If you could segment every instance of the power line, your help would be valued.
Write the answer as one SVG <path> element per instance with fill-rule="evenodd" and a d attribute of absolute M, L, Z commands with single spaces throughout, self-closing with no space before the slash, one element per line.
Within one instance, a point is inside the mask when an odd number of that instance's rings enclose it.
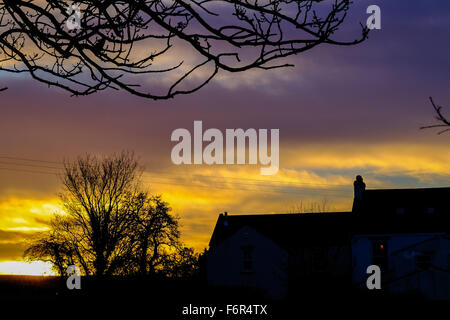
<path fill-rule="evenodd" d="M 61 162 L 50 161 L 44 160 L 35 159 L 27 158 L 21 158 L 17 157 L 5 156 L 0 155 L 0 158 L 3 159 L 17 160 L 24 161 L 38 162 L 45 163 L 62 164 Z"/>
<path fill-rule="evenodd" d="M 209 182 L 229 185 L 230 184 L 234 185 L 251 186 L 276 187 L 283 188 L 281 187 L 292 188 L 304 188 L 313 190 L 321 190 L 325 189 L 330 190 L 338 190 L 338 188 L 329 188 L 331 187 L 323 188 L 312 188 L 317 185 L 311 184 L 301 184 L 303 183 L 295 184 L 279 184 L 273 183 L 270 181 L 265 181 L 264 180 L 265 184 L 251 183 L 247 183 L 227 181 L 226 180 L 222 181 L 213 180 L 209 178 Z M 164 179 L 173 180 L 176 185 L 176 182 L 180 181 L 180 177 L 155 177 L 158 179 Z M 340 185 L 341 188 L 348 187 L 351 185 Z M 332 186 L 336 186 L 334 185 L 329 185 Z M 150 178 L 153 179 L 155 178 Z"/>
<path fill-rule="evenodd" d="M 183 179 L 173 173 L 169 173 L 166 171 L 154 171 L 149 173 L 145 173 L 146 176 L 150 176 L 151 181 L 146 181 L 151 184 L 172 185 L 172 186 L 181 185 L 185 185 L 198 188 L 211 188 L 228 190 L 232 189 L 236 189 L 260 192 L 273 192 L 290 193 L 285 189 L 292 189 L 325 192 L 347 192 L 346 188 L 351 188 L 351 184 L 338 184 L 316 183 L 258 179 L 226 176 L 217 176 L 192 173 L 183 173 Z M 0 161 L 1 165 L 8 166 L 29 167 L 56 170 L 64 170 L 61 162 L 38 159 L 10 156 L 8 155 L 0 155 L 0 159 L 12 160 L 16 162 L 10 162 Z M 56 175 L 56 172 L 50 172 L 2 167 L 0 170 L 31 173 L 47 174 Z M 56 164 L 61 166 L 53 166 L 37 164 L 31 164 L 33 163 Z M 206 179 L 206 181 L 199 181 L 195 183 L 195 178 Z M 200 185 L 197 183 L 209 183 L 209 185 Z M 188 183 L 181 183 L 187 179 L 190 179 Z M 248 187 L 258 187 L 256 189 Z M 22 163 L 24 162 L 32 162 L 30 163 Z"/>
<path fill-rule="evenodd" d="M 189 186 L 193 188 L 221 189 L 226 190 L 243 190 L 255 192 L 279 193 L 294 194 L 298 194 L 301 190 L 306 191 L 317 191 L 325 193 L 348 193 L 349 190 L 342 189 L 320 188 L 300 187 L 288 186 L 288 187 L 268 185 L 244 184 L 235 183 L 231 186 L 229 186 L 229 183 L 220 182 L 216 182 L 212 185 L 200 185 L 195 183 L 189 182 L 189 183 L 180 181 L 179 179 L 170 182 L 162 180 L 154 179 L 143 181 L 151 185 L 152 184 L 158 184 L 176 186 L 178 185 Z M 243 187 L 243 186 L 258 187 L 254 188 Z M 170 181 L 172 179 L 166 178 L 162 178 Z"/>
<path fill-rule="evenodd" d="M 146 180 L 145 182 L 149 184 L 164 185 L 176 186 L 179 185 L 188 186 L 194 188 L 218 189 L 225 190 L 242 190 L 254 192 L 272 193 L 297 194 L 300 192 L 296 191 L 282 190 L 281 187 L 266 185 L 267 186 L 262 186 L 255 184 L 233 184 L 233 186 L 224 186 L 224 182 L 217 182 L 212 186 L 200 185 L 193 183 L 185 183 L 181 182 L 177 179 L 176 181 L 167 182 L 156 179 L 152 179 L 151 181 Z M 20 172 L 42 174 L 48 175 L 59 176 L 55 173 L 47 172 L 31 170 L 17 169 L 8 168 L 0 167 L 0 170 L 5 170 L 7 171 Z M 307 191 L 319 191 L 327 193 L 332 192 L 348 192 L 345 190 L 329 189 L 325 188 L 321 189 L 307 188 L 298 188 L 296 189 Z M 261 188 L 242 188 L 243 185 L 259 187 Z M 164 179 L 175 180 L 175 178 L 161 178 Z M 291 186 L 290 188 L 296 188 Z M 217 183 L 220 185 L 216 185 Z"/>
<path fill-rule="evenodd" d="M 57 173 L 46 172 L 40 171 L 27 170 L 21 169 L 16 169 L 0 167 L 0 170 L 11 171 L 17 172 L 34 173 L 41 174 L 52 175 L 57 176 Z"/>
<path fill-rule="evenodd" d="M 272 186 L 277 183 L 287 187 L 314 186 L 318 187 L 322 186 L 335 187 L 346 187 L 349 185 L 337 184 L 316 183 L 298 182 L 292 182 L 277 180 L 268 180 L 248 178 L 243 178 L 227 176 L 216 176 L 200 174 L 189 174 L 193 177 L 196 177 L 209 179 L 213 179 L 222 178 L 225 180 L 233 180 L 255 182 L 264 183 L 268 183 Z M 62 170 L 64 167 L 59 167 L 39 165 L 34 164 L 18 163 L 4 162 L 0 161 L 0 164 L 6 165 L 21 166 L 25 166 L 43 168 L 49 169 Z M 27 158 L 23 158 L 7 156 L 0 156 L 0 158 L 14 160 L 45 163 L 62 164 L 61 162 L 50 161 L 37 159 Z M 171 179 L 179 179 L 178 177 L 174 177 L 173 174 L 170 174 L 163 171 L 161 172 L 154 172 L 158 175 L 167 176 Z M 259 184 L 251 183 L 233 182 L 234 185 L 238 184 L 241 185 L 255 186 L 259 186 Z M 219 183 L 221 182 L 215 181 L 210 181 L 213 183 Z M 146 173 L 150 175 L 154 173 Z M 161 177 L 164 179 L 169 179 L 167 178 Z M 323 190 L 321 188 L 317 190 Z"/>
<path fill-rule="evenodd" d="M 52 169 L 61 170 L 64 168 L 60 167 L 56 167 L 40 165 L 31 164 L 27 164 L 15 163 L 0 161 L 0 164 L 7 165 L 19 166 L 34 167 L 41 168 Z"/>
<path fill-rule="evenodd" d="M 263 183 L 276 183 L 298 185 L 324 186 L 342 187 L 346 187 L 349 185 L 347 184 L 334 184 L 318 183 L 296 182 L 277 180 L 267 180 L 261 179 L 247 178 L 243 178 L 227 176 L 215 176 L 209 175 L 197 174 L 193 173 L 195 174 L 189 174 L 194 177 L 217 178 L 231 179 L 234 180 L 253 181 Z M 172 176 L 173 174 L 163 172 L 165 171 L 156 172 L 154 171 L 150 173 L 145 173 L 149 175 L 153 174 L 164 175 Z"/>

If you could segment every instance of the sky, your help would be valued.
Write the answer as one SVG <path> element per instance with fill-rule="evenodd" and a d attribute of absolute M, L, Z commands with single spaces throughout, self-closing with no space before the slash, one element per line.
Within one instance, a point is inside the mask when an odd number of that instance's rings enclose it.
<path fill-rule="evenodd" d="M 132 96 L 123 92 L 107 91 L 86 97 L 71 97 L 68 93 L 31 80 L 27 75 L 13 76 L 0 72 L 0 87 L 7 85 L 10 89 L 0 93 L 0 273 L 49 274 L 49 266 L 41 262 L 26 265 L 21 260 L 28 240 L 38 232 L 47 230 L 49 217 L 61 210 L 58 195 L 62 187 L 58 176 L 63 161 L 88 153 L 101 155 L 128 150 L 134 151 L 145 168 L 143 184 L 151 193 L 161 194 L 181 220 L 183 241 L 200 251 L 207 245 L 219 213 L 284 213 L 320 207 L 330 211 L 350 211 L 353 199 L 352 185 L 355 175 L 362 174 L 368 188 L 404 188 L 450 186 L 450 134 L 437 135 L 434 130 L 419 130 L 420 126 L 433 123 L 433 110 L 427 97 L 432 96 L 450 114 L 450 40 L 450 3 L 444 0 L 426 1 L 364 1 L 357 1 L 352 9 L 354 15 L 366 20 L 365 7 L 378 3 L 382 13 L 381 30 L 374 30 L 367 41 L 357 46 L 343 47 L 321 46 L 290 59 L 295 64 L 294 68 L 231 74 L 222 72 L 207 86 L 198 92 L 166 101 L 155 101 Z M 204 128 L 280 129 L 280 169 L 275 176 L 261 176 L 258 165 L 173 165 L 170 155 L 175 143 L 170 141 L 172 130 L 186 128 L 192 132 L 194 120 L 202 120 Z"/>

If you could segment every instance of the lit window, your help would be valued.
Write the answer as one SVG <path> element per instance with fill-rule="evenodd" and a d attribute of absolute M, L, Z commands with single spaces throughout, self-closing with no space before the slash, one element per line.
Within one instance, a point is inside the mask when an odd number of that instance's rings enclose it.
<path fill-rule="evenodd" d="M 372 263 L 375 265 L 379 266 L 382 271 L 386 271 L 388 267 L 388 255 L 387 244 L 387 240 L 383 239 L 379 239 L 381 240 L 374 240 L 372 243 Z"/>

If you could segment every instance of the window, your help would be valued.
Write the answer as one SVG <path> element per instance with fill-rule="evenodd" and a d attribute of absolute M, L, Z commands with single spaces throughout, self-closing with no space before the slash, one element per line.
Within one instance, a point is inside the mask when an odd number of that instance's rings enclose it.
<path fill-rule="evenodd" d="M 434 252 L 432 251 L 425 251 L 421 252 L 418 252 L 416 256 L 415 257 L 415 264 L 417 269 L 420 270 L 424 270 L 428 269 L 431 265 L 432 258 L 434 254 Z"/>
<path fill-rule="evenodd" d="M 326 271 L 328 263 L 327 249 L 323 247 L 314 247 L 316 248 L 312 248 L 312 264 L 313 272 L 322 272 Z"/>
<path fill-rule="evenodd" d="M 378 239 L 380 240 L 374 240 L 372 243 L 372 263 L 380 267 L 381 271 L 387 271 L 388 267 L 388 253 L 387 240 L 383 239 Z"/>
<path fill-rule="evenodd" d="M 241 249 L 242 249 L 243 257 L 243 271 L 246 272 L 252 272 L 253 270 L 253 251 L 254 247 L 252 246 L 242 246 Z"/>
<path fill-rule="evenodd" d="M 398 215 L 402 215 L 405 214 L 405 208 L 398 208 L 397 207 L 396 212 Z"/>

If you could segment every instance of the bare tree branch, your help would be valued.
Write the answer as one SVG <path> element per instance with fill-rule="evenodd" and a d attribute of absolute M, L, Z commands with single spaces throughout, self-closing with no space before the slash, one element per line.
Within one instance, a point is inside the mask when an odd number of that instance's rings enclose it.
<path fill-rule="evenodd" d="M 345 21 L 352 0 L 331 0 L 326 2 L 317 0 L 139 0 L 72 1 L 52 0 L 2 0 L 0 4 L 0 71 L 19 73 L 29 73 L 33 79 L 68 91 L 74 95 L 88 95 L 108 88 L 125 91 L 138 96 L 155 99 L 168 99 L 180 94 L 188 94 L 196 91 L 208 84 L 220 71 L 241 72 L 253 69 L 267 70 L 293 65 L 280 60 L 309 50 L 321 44 L 348 46 L 358 44 L 366 39 L 369 31 L 365 26 L 361 26 L 361 34 L 355 39 L 347 41 L 338 40 L 334 35 Z M 74 11 L 67 11 L 68 5 L 76 5 L 80 10 L 80 28 L 69 30 L 66 22 L 73 18 Z"/>
<path fill-rule="evenodd" d="M 429 97 L 431 103 L 435 112 L 435 118 L 438 122 L 438 124 L 431 125 L 425 126 L 420 127 L 420 129 L 441 128 L 445 127 L 446 129 L 443 130 L 438 132 L 439 135 L 444 133 L 448 131 L 450 131 L 450 122 L 442 113 L 442 106 L 439 106 L 435 104 L 432 98 L 433 97 Z"/>

